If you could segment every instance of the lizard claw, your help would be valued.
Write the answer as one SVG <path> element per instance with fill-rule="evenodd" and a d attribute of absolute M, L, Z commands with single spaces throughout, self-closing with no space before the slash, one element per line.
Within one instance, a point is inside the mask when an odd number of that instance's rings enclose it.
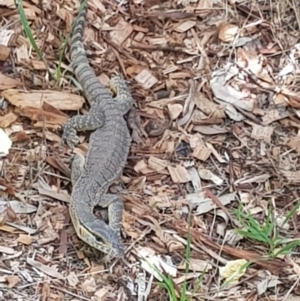
<path fill-rule="evenodd" d="M 70 149 L 73 151 L 75 145 L 76 145 L 80 142 L 79 138 L 76 134 L 76 131 L 73 127 L 68 124 L 67 123 L 64 127 L 64 130 L 63 135 L 61 141 L 60 148 L 60 150 L 65 143 L 70 147 Z"/>

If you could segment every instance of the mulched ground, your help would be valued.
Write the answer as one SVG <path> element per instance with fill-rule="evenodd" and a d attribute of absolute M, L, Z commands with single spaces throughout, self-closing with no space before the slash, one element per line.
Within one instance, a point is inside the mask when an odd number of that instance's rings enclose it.
<path fill-rule="evenodd" d="M 84 40 L 91 65 L 103 84 L 107 86 L 111 74 L 116 70 L 125 77 L 136 101 L 145 134 L 140 144 L 133 143 L 126 167 L 119 182 L 111 187 L 111 191 L 119 193 L 125 204 L 123 219 L 123 239 L 127 252 L 126 257 L 107 266 L 101 263 L 98 253 L 85 254 L 82 250 L 83 244 L 76 236 L 68 214 L 68 205 L 71 190 L 69 165 L 72 155 L 69 149 L 59 152 L 58 148 L 62 134 L 61 127 L 70 115 L 89 112 L 70 67 L 68 46 L 63 46 L 79 7 L 78 1 L 23 1 L 23 6 L 35 41 L 42 53 L 44 61 L 40 59 L 22 30 L 19 14 L 13 0 L 0 0 L 0 91 L 1 95 L 0 134 L 1 167 L 0 190 L 0 300 L 168 300 L 167 292 L 157 284 L 160 277 L 141 260 L 142 256 L 172 278 L 178 294 L 186 278 L 188 282 L 186 300 L 194 291 L 193 300 L 300 300 L 299 278 L 300 274 L 298 248 L 288 255 L 263 261 L 257 260 L 268 253 L 267 245 L 238 236 L 234 230 L 241 226 L 232 210 L 241 204 L 261 225 L 265 221 L 268 207 L 272 204 L 272 216 L 280 228 L 280 223 L 299 200 L 300 106 L 299 88 L 300 26 L 300 7 L 298 1 L 226 1 L 222 0 L 132 1 L 118 6 L 114 1 L 88 0 L 89 10 Z M 299 218 L 297 212 L 279 232 L 287 239 L 299 238 Z M 240 264 L 255 261 L 230 284 L 225 286 L 224 269 L 231 275 L 239 270 Z M 185 250 L 189 232 L 191 239 L 190 268 L 185 272 Z M 80 145 L 74 150 L 84 154 L 88 146 L 88 133 L 82 133 Z M 190 224 L 188 218 L 192 209 Z"/>

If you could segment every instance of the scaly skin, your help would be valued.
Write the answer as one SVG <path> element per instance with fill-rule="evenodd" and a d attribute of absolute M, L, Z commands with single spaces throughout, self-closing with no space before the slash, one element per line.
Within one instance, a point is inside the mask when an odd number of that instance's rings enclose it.
<path fill-rule="evenodd" d="M 116 98 L 112 98 L 111 94 L 101 85 L 88 61 L 82 40 L 87 10 L 86 1 L 81 1 L 82 9 L 75 21 L 71 41 L 71 60 L 75 75 L 82 88 L 90 106 L 89 114 L 84 116 L 74 116 L 65 123 L 62 143 L 66 142 L 72 150 L 79 141 L 76 131 L 95 130 L 90 136 L 89 147 L 85 160 L 77 154 L 72 165 L 72 179 L 73 187 L 69 209 L 71 218 L 78 237 L 91 246 L 105 253 L 118 258 L 124 254 L 120 233 L 123 205 L 122 200 L 116 195 L 106 193 L 108 188 L 122 172 L 126 162 L 131 143 L 131 137 L 124 116 L 134 106 L 134 101 L 124 80 L 118 76 L 113 77 L 111 81 L 111 87 L 116 93 Z M 93 214 L 93 210 L 96 205 L 108 209 L 108 225 Z"/>

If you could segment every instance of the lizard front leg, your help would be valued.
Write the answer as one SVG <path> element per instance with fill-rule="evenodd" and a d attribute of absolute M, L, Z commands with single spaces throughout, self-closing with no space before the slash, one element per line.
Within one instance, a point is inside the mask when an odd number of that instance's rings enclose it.
<path fill-rule="evenodd" d="M 77 132 L 79 131 L 83 131 L 94 130 L 99 128 L 103 126 L 105 119 L 104 113 L 102 112 L 97 112 L 97 114 L 81 115 L 74 116 L 68 120 L 65 124 L 63 128 L 64 131 L 62 137 L 60 148 L 61 148 L 64 143 L 68 143 L 67 144 L 73 151 L 75 144 L 76 146 L 79 142 L 79 137 L 77 136 Z"/>

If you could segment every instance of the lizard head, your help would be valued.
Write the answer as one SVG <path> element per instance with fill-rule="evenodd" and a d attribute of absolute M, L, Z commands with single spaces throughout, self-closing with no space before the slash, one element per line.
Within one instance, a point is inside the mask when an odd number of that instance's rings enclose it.
<path fill-rule="evenodd" d="M 122 257 L 124 254 L 124 250 L 118 234 L 112 229 L 104 222 L 100 220 L 95 220 L 85 224 L 85 237 L 83 240 L 91 246 L 108 255 L 114 257 Z"/>

